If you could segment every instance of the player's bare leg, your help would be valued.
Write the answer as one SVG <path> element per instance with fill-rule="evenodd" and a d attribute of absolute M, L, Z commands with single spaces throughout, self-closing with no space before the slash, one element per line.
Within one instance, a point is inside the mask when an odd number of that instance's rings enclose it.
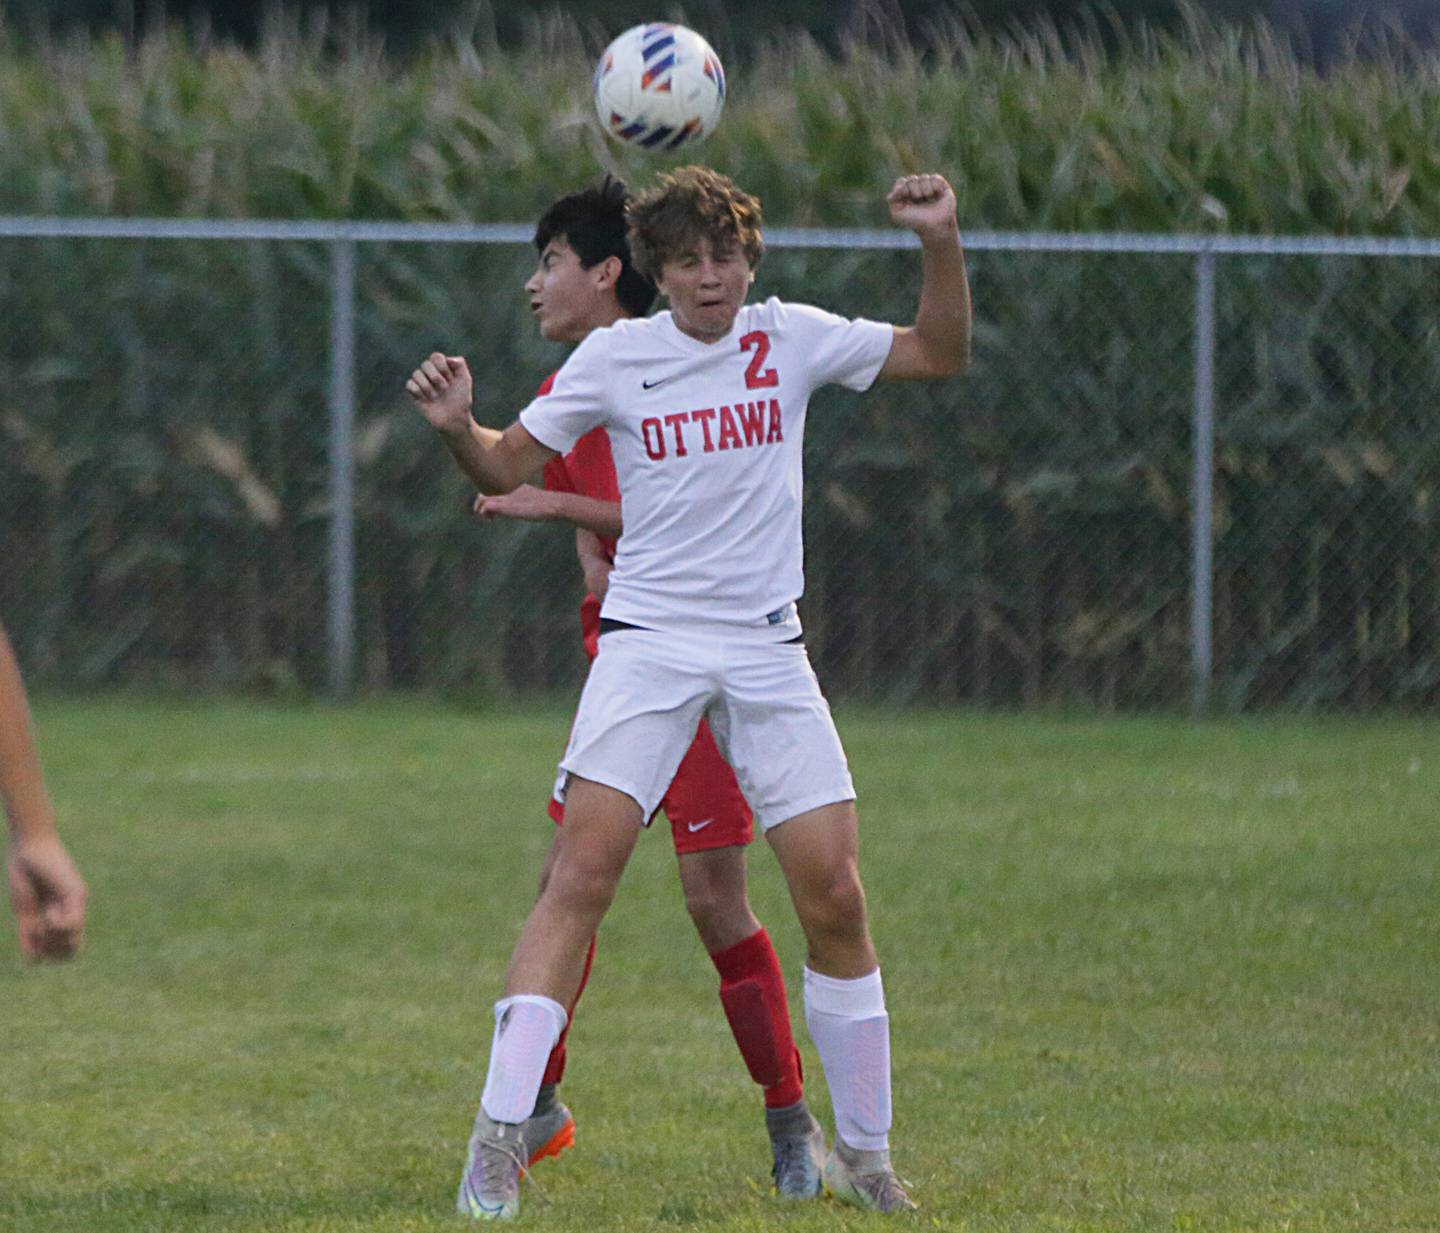
<path fill-rule="evenodd" d="M 748 901 L 745 848 L 733 845 L 703 851 L 680 853 L 677 858 L 679 874 L 687 910 L 708 953 L 713 955 L 735 945 L 754 934 L 761 926 Z"/>
<path fill-rule="evenodd" d="M 609 906 L 642 827 L 641 807 L 632 797 L 606 785 L 572 776 L 566 794 L 566 821 L 557 836 L 548 879 L 520 934 L 507 973 L 506 994 L 541 994 L 567 1005 L 578 987 L 588 945 Z"/>
<path fill-rule="evenodd" d="M 863 977 L 878 970 L 878 960 L 869 934 L 864 893 L 858 870 L 858 827 L 854 803 L 847 800 L 808 811 L 767 830 L 766 835 L 781 865 L 808 947 L 807 965 L 811 971 L 840 980 Z"/>
<path fill-rule="evenodd" d="M 829 1082 L 836 1119 L 836 1144 L 824 1166 L 824 1185 L 835 1197 L 868 1209 L 891 1213 L 915 1208 L 889 1161 L 889 1133 L 891 1122 L 889 1031 L 878 962 L 869 932 L 864 893 L 858 870 L 858 830 L 854 803 L 847 800 L 808 811 L 771 828 L 766 834 L 782 866 L 810 953 L 805 974 L 805 1016 Z"/>
<path fill-rule="evenodd" d="M 680 853 L 678 863 L 687 909 L 721 978 L 720 999 L 733 1034 L 752 1079 L 764 1090 L 766 1125 L 772 1148 L 772 1174 L 777 1194 L 785 1198 L 818 1198 L 825 1150 L 823 1131 L 805 1104 L 798 1053 L 794 1045 L 782 973 L 770 939 L 750 907 L 747 891 L 745 847 L 733 845 L 714 849 Z"/>
<path fill-rule="evenodd" d="M 534 1108 L 547 1060 L 569 1018 L 566 1008 L 578 990 L 591 938 L 608 908 L 641 826 L 640 806 L 627 795 L 591 781 L 573 779 L 568 794 L 565 825 L 557 837 L 548 877 L 512 955 L 505 995 L 496 1005 L 496 1026 L 486 1083 L 471 1138 L 456 1209 L 476 1219 L 507 1219 L 519 1214 L 519 1181 L 527 1166 L 523 1126 Z"/>

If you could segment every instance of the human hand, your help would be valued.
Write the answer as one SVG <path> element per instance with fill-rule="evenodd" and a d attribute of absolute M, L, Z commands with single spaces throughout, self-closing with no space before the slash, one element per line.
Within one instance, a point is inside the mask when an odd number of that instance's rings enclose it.
<path fill-rule="evenodd" d="M 603 601 L 608 589 L 608 581 L 614 566 L 608 562 L 601 560 L 586 565 L 583 569 L 584 579 L 587 591 L 592 594 L 598 599 Z"/>
<path fill-rule="evenodd" d="M 83 930 L 87 895 L 85 884 L 64 846 L 56 836 L 39 839 L 14 839 L 6 862 L 11 904 L 17 921 L 22 954 L 33 961 L 69 959 L 78 948 Z"/>
<path fill-rule="evenodd" d="M 600 539 L 594 532 L 582 529 L 577 532 L 576 548 L 587 591 L 603 601 L 608 589 L 608 582 L 614 566 Z"/>
<path fill-rule="evenodd" d="M 508 493 L 495 495 L 477 494 L 472 508 L 475 515 L 485 520 L 501 518 L 535 521 L 553 521 L 557 516 L 551 494 L 530 484 L 523 484 Z"/>
<path fill-rule="evenodd" d="M 466 360 L 458 356 L 449 357 L 435 351 L 410 375 L 405 388 L 420 412 L 437 432 L 463 432 L 469 429 L 474 384 Z"/>
<path fill-rule="evenodd" d="M 922 240 L 948 238 L 958 233 L 956 199 L 953 190 L 944 177 L 937 174 L 904 175 L 898 179 L 887 197 L 892 221 L 897 225 L 914 231 Z"/>

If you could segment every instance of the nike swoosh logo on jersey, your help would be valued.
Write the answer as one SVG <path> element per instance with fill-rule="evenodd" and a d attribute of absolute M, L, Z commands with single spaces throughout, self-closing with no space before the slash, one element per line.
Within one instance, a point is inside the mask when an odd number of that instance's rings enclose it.
<path fill-rule="evenodd" d="M 712 818 L 693 823 L 687 823 L 687 829 L 692 833 L 698 832 L 711 824 L 715 820 Z"/>
<path fill-rule="evenodd" d="M 673 374 L 655 381 L 642 380 L 642 389 L 649 390 L 655 388 L 675 378 Z"/>

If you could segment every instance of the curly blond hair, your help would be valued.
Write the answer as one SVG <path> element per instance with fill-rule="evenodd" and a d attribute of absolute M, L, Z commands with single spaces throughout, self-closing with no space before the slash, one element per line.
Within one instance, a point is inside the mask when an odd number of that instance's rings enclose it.
<path fill-rule="evenodd" d="M 632 259 L 639 272 L 655 281 L 666 262 L 693 247 L 703 236 L 715 251 L 738 247 L 744 254 L 752 271 L 757 267 L 764 253 L 760 200 L 739 188 L 729 177 L 702 165 L 690 165 L 662 175 L 657 186 L 632 199 L 626 210 Z"/>

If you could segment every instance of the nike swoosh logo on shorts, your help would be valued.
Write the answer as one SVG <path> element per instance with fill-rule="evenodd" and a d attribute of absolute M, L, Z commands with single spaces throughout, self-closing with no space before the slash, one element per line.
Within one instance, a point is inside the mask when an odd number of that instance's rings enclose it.
<path fill-rule="evenodd" d="M 699 831 L 710 825 L 714 821 L 713 817 L 699 822 L 687 823 L 687 828 L 689 832 L 694 833 Z"/>

